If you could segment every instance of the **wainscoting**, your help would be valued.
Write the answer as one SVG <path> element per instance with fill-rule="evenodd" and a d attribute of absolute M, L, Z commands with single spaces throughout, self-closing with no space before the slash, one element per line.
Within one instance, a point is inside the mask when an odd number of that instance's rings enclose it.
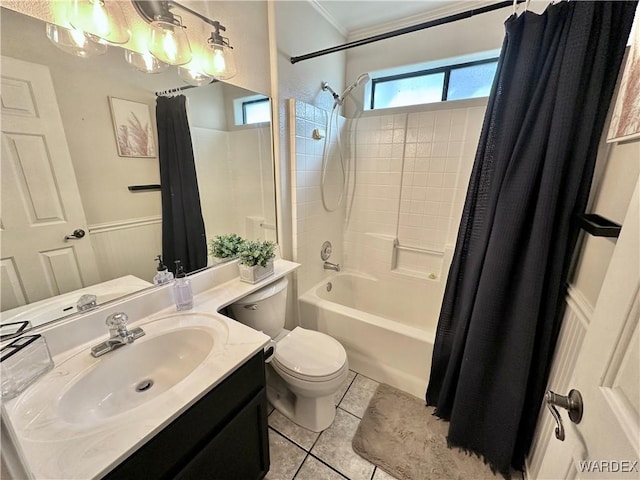
<path fill-rule="evenodd" d="M 562 395 L 566 395 L 571 388 L 570 381 L 586 333 L 593 314 L 593 308 L 578 290 L 570 286 L 566 296 L 566 309 L 561 330 L 558 339 L 554 361 L 550 375 L 547 388 Z M 526 470 L 528 479 L 541 479 L 550 478 L 543 468 L 546 452 L 551 442 L 558 442 L 554 434 L 555 422 L 546 405 L 542 405 L 538 421 L 537 433 L 528 458 Z M 571 454 L 566 456 L 566 475 L 562 478 L 577 478 L 571 473 L 575 468 Z"/>
<path fill-rule="evenodd" d="M 90 237 L 96 257 L 101 280 L 105 281 L 130 274 L 147 281 L 152 281 L 156 268 L 155 256 L 162 253 L 161 216 L 157 216 L 136 218 L 127 220 L 93 225 L 88 226 Z"/>

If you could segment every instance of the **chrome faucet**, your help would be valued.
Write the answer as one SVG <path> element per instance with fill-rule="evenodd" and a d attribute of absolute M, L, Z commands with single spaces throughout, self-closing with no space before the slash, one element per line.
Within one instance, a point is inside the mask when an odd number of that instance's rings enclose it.
<path fill-rule="evenodd" d="M 91 348 L 91 353 L 93 357 L 98 357 L 127 344 L 133 343 L 138 338 L 146 334 L 140 327 L 128 330 L 126 326 L 129 317 L 124 312 L 119 312 L 108 316 L 105 323 L 109 330 L 110 335 L 109 339 Z"/>
<path fill-rule="evenodd" d="M 324 262 L 324 266 L 323 268 L 327 270 L 333 270 L 339 272 L 340 272 L 341 269 L 340 264 L 336 264 L 331 262 L 326 261 Z"/>
<path fill-rule="evenodd" d="M 97 296 L 92 294 L 83 294 L 78 300 L 76 306 L 78 312 L 86 311 L 95 308 L 97 305 Z"/>

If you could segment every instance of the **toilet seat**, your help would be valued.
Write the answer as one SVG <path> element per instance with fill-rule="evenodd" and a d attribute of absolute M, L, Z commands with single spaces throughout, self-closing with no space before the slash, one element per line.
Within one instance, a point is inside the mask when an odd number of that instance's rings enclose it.
<path fill-rule="evenodd" d="M 305 329 L 297 327 L 277 343 L 276 351 L 271 364 L 277 369 L 295 378 L 312 382 L 321 382 L 328 381 L 340 376 L 346 367 L 347 358 L 345 349 L 338 341 L 327 335 L 320 332 Z"/>

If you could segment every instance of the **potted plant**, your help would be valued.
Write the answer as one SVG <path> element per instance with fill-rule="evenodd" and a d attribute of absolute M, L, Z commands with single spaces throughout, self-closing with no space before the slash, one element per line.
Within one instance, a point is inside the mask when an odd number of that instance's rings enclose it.
<path fill-rule="evenodd" d="M 245 241 L 242 237 L 234 233 L 224 235 L 219 235 L 209 241 L 209 254 L 213 259 L 213 263 L 214 265 L 226 262 L 237 258 L 240 250 Z"/>
<path fill-rule="evenodd" d="M 269 241 L 246 241 L 242 246 L 239 253 L 239 269 L 241 282 L 255 283 L 274 273 L 273 260 L 275 256 L 276 243 Z"/>

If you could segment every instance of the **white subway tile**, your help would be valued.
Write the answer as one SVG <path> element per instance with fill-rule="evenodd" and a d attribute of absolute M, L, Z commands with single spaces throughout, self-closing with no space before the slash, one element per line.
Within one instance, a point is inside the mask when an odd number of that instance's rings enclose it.
<path fill-rule="evenodd" d="M 445 160 L 447 160 L 443 157 L 435 157 L 435 156 L 429 159 L 429 172 L 432 173 L 440 173 L 444 172 L 445 168 Z"/>
<path fill-rule="evenodd" d="M 422 127 L 418 130 L 417 141 L 418 142 L 431 142 L 433 139 L 434 132 L 434 128 L 431 126 L 424 126 L 426 127 Z"/>
<path fill-rule="evenodd" d="M 454 173 L 445 173 L 443 179 L 443 187 L 448 188 L 455 188 L 456 184 L 457 175 Z"/>
<path fill-rule="evenodd" d="M 392 149 L 392 158 L 399 159 L 403 157 L 404 155 L 405 149 L 405 145 L 403 144 L 393 144 Z"/>
<path fill-rule="evenodd" d="M 427 185 L 430 187 L 439 187 L 442 185 L 443 179 L 443 174 L 441 173 L 429 173 L 429 176 Z"/>
<path fill-rule="evenodd" d="M 392 139 L 393 143 L 404 143 L 405 141 L 405 130 L 403 129 L 394 129 L 393 132 L 393 137 Z"/>

